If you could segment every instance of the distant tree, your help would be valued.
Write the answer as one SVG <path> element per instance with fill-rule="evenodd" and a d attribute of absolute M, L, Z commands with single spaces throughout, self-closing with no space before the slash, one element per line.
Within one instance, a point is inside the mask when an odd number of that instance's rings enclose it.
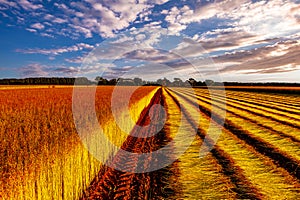
<path fill-rule="evenodd" d="M 131 86 L 135 85 L 134 80 L 129 78 L 119 78 L 118 80 L 118 84 L 121 85 Z"/>
<path fill-rule="evenodd" d="M 117 83 L 117 79 L 111 79 L 108 81 L 108 85 L 116 85 Z"/>
<path fill-rule="evenodd" d="M 158 83 L 156 84 L 163 85 L 163 80 L 162 79 L 159 79 L 155 82 Z"/>
<path fill-rule="evenodd" d="M 191 86 L 191 85 L 187 79 L 183 84 L 184 87 L 188 87 Z"/>
<path fill-rule="evenodd" d="M 212 80 L 207 79 L 206 81 L 205 79 L 205 83 L 207 86 L 211 86 L 214 85 L 214 81 Z"/>
<path fill-rule="evenodd" d="M 183 86 L 183 81 L 179 78 L 174 78 L 174 82 L 171 84 L 174 86 L 180 87 Z"/>
<path fill-rule="evenodd" d="M 160 85 L 165 86 L 170 86 L 171 84 L 171 83 L 168 79 L 164 77 L 163 81 L 162 79 L 162 84 Z"/>
<path fill-rule="evenodd" d="M 88 85 L 92 83 L 85 77 L 79 77 L 77 78 L 76 79 L 76 84 L 79 85 Z"/>
<path fill-rule="evenodd" d="M 108 80 L 102 77 L 98 76 L 95 78 L 95 81 L 97 81 L 98 85 L 107 85 L 108 84 Z"/>
<path fill-rule="evenodd" d="M 188 81 L 192 87 L 196 86 L 197 82 L 195 79 L 191 78 L 190 77 Z"/>
<path fill-rule="evenodd" d="M 137 77 L 133 79 L 134 84 L 138 86 L 144 85 L 143 84 L 143 80 L 141 78 L 137 78 Z"/>

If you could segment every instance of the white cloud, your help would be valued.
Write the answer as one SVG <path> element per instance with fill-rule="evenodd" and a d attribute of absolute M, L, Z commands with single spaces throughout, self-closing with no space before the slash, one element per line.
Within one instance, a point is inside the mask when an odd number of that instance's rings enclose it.
<path fill-rule="evenodd" d="M 39 30 L 46 28 L 45 27 L 43 24 L 39 23 L 34 23 L 36 24 L 32 24 L 31 27 L 36 29 L 40 29 Z"/>
<path fill-rule="evenodd" d="M 185 6 L 181 9 L 176 8 L 178 7 L 173 7 L 168 13 L 165 18 L 165 20 L 169 23 L 168 30 L 169 34 L 176 34 L 183 30 L 185 30 L 187 27 L 187 23 L 183 23 L 182 20 L 182 16 L 185 16 L 190 15 L 194 12 L 191 10 L 190 10 L 188 6 Z"/>
<path fill-rule="evenodd" d="M 263 1 L 252 2 L 249 0 L 236 1 L 238 0 L 226 0 L 215 3 L 203 5 L 199 4 L 194 10 L 187 6 L 180 8 L 174 7 L 168 11 L 164 10 L 161 12 L 166 15 L 165 19 L 169 24 L 170 30 L 170 34 L 176 34 L 185 29 L 192 23 L 198 23 L 201 27 L 202 20 L 214 18 L 220 18 L 218 19 L 228 20 L 227 24 L 242 29 L 250 34 L 259 35 L 263 38 L 262 39 L 279 36 L 283 36 L 300 31 L 300 15 L 298 14 L 300 11 L 300 5 L 294 2 L 281 0 Z"/>
<path fill-rule="evenodd" d="M 11 1 L 5 0 L 0 0 L 0 5 L 3 5 L 8 6 L 4 9 L 9 9 L 9 7 L 11 7 L 18 8 L 17 3 Z"/>
<path fill-rule="evenodd" d="M 280 0 L 274 0 L 272 1 L 261 1 L 254 3 L 250 3 L 242 5 L 239 10 L 237 9 L 232 11 L 228 16 L 234 19 L 238 19 L 233 24 L 236 26 L 240 27 L 249 32 L 258 35 L 262 35 L 266 38 L 279 36 L 283 36 L 291 33 L 300 32 L 300 25 L 297 20 L 297 16 L 296 12 L 300 10 L 298 5 L 292 2 L 288 2 Z"/>
<path fill-rule="evenodd" d="M 113 37 L 117 31 L 127 28 L 130 24 L 136 20 L 138 16 L 143 18 L 144 22 L 147 18 L 149 21 L 148 15 L 152 13 L 148 10 L 155 4 L 161 4 L 167 2 L 166 0 L 160 1 L 144 1 L 126 0 L 122 0 L 114 1 L 104 0 L 100 2 L 93 0 L 86 0 L 83 2 L 72 2 L 71 5 L 76 8 L 82 10 L 78 13 L 77 11 L 75 14 L 77 17 L 72 19 L 72 27 L 81 32 L 85 29 L 89 30 L 92 33 L 98 34 L 104 37 Z M 86 33 L 87 31 L 85 30 L 85 36 L 88 37 L 91 35 Z M 92 9 L 88 9 L 88 7 L 92 6 Z M 87 4 L 89 6 L 84 6 Z"/>
<path fill-rule="evenodd" d="M 218 63 L 222 63 L 226 65 L 220 72 L 233 73 L 231 72 L 240 73 L 273 73 L 286 71 L 290 71 L 299 69 L 300 63 L 299 50 L 300 52 L 300 44 L 297 40 L 290 40 L 278 42 L 274 44 L 248 50 L 238 51 L 214 57 L 214 61 Z"/>
<path fill-rule="evenodd" d="M 68 22 L 68 20 L 60 18 L 55 18 L 54 20 L 50 20 L 54 23 L 59 23 L 60 24 Z"/>
<path fill-rule="evenodd" d="M 80 51 L 85 50 L 85 49 L 90 50 L 94 48 L 94 46 L 89 44 L 84 43 L 80 43 L 69 47 L 65 47 L 54 49 L 18 49 L 16 51 L 21 53 L 28 54 L 35 54 L 52 55 L 58 55 L 64 53 Z"/>
<path fill-rule="evenodd" d="M 26 0 L 19 0 L 18 3 L 23 9 L 28 10 L 34 10 L 43 8 L 44 7 L 40 4 L 34 4 Z"/>
<path fill-rule="evenodd" d="M 92 31 L 90 29 L 77 25 L 70 24 L 69 26 L 73 28 L 80 33 L 83 33 L 84 34 L 86 38 L 90 38 L 94 35 L 92 35 Z"/>
<path fill-rule="evenodd" d="M 38 63 L 32 63 L 28 65 L 21 68 L 19 71 L 21 77 L 36 77 L 63 76 L 73 76 L 77 74 L 80 70 L 79 68 L 71 66 L 53 66 L 45 65 Z"/>
<path fill-rule="evenodd" d="M 88 0 L 62 3 L 58 2 L 53 2 L 55 12 L 51 9 L 47 10 L 42 7 L 41 1 L 21 0 L 17 4 L 14 2 L 6 0 L 0 0 L 0 5 L 4 5 L 3 8 L 8 9 L 13 5 L 12 13 L 17 17 L 22 17 L 24 22 L 19 21 L 19 24 L 25 23 L 30 18 L 34 18 L 38 17 L 40 24 L 35 27 L 30 27 L 40 31 L 45 24 L 45 23 L 49 23 L 53 26 L 44 27 L 44 31 L 49 34 L 48 29 L 51 29 L 53 34 L 62 35 L 74 39 L 78 39 L 81 35 L 87 38 L 91 38 L 94 35 L 99 35 L 105 38 L 114 37 L 118 31 L 128 28 L 133 22 L 137 22 L 137 18 L 142 22 L 149 21 L 152 19 L 148 16 L 152 14 L 152 8 L 156 5 L 163 4 L 169 0 L 154 0 L 156 1 L 144 0 L 137 1 L 135 0 L 119 0 L 115 1 L 105 0 L 100 1 L 92 0 Z M 25 11 L 20 12 L 21 8 L 25 9 Z M 12 21 L 14 17 L 9 16 Z"/>
<path fill-rule="evenodd" d="M 75 63 L 79 64 L 83 62 L 84 58 L 83 56 L 77 56 L 79 57 L 71 58 L 67 58 L 64 60 L 70 63 Z"/>
<path fill-rule="evenodd" d="M 46 33 L 41 33 L 41 36 L 45 37 L 54 38 L 54 36 L 50 34 Z"/>
<path fill-rule="evenodd" d="M 29 28 L 26 28 L 26 30 L 33 33 L 37 32 L 37 30 Z"/>
<path fill-rule="evenodd" d="M 20 71 L 21 74 L 19 74 L 23 77 L 33 77 L 48 76 L 49 74 L 48 70 L 46 69 L 48 68 L 43 65 L 37 63 L 33 63 L 21 68 Z"/>

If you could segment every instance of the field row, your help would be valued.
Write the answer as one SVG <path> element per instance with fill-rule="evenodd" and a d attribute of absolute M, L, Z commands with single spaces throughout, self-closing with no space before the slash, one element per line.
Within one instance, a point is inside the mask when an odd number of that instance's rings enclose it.
<path fill-rule="evenodd" d="M 201 116 L 199 121 L 191 118 L 190 122 L 196 124 L 193 126 L 198 127 L 198 133 L 201 139 L 205 141 L 209 144 L 216 144 L 211 152 L 214 158 L 219 161 L 222 169 L 221 172 L 229 177 L 234 186 L 233 190 L 239 198 L 263 198 L 290 199 L 299 198 L 299 173 L 298 169 L 299 163 L 299 146 L 297 133 L 299 133 L 298 127 L 288 123 L 291 118 L 278 115 L 275 120 L 269 116 L 269 112 L 264 115 L 261 112 L 262 109 L 256 109 L 251 106 L 243 105 L 229 100 L 220 92 L 209 96 L 208 90 L 196 89 L 195 92 L 184 89 L 177 88 L 170 91 L 187 111 L 186 113 L 199 112 Z M 219 132 L 221 131 L 220 135 L 215 134 Z M 280 116 L 280 121 L 276 120 Z M 274 127 L 279 127 L 276 131 Z M 277 122 L 277 126 L 273 125 Z"/>
<path fill-rule="evenodd" d="M 167 157 L 156 157 L 160 164 L 169 160 L 173 163 L 155 172 L 143 173 L 138 174 L 122 172 L 109 168 L 99 174 L 87 193 L 84 199 L 92 199 L 96 197 L 100 199 L 111 198 L 118 198 L 129 199 L 138 196 L 145 199 L 151 197 L 157 199 L 260 199 L 299 199 L 299 159 L 298 128 L 286 122 L 291 119 L 280 114 L 271 118 L 262 114 L 263 107 L 256 109 L 252 106 L 241 105 L 236 102 L 225 99 L 222 93 L 215 94 L 212 101 L 206 90 L 197 89 L 194 94 L 193 90 L 174 88 L 168 89 L 163 87 L 161 104 L 166 110 L 167 118 L 163 129 L 155 136 L 146 139 L 142 139 L 128 136 L 123 148 L 132 152 L 152 152 L 172 144 L 170 148 L 164 152 Z M 125 156 L 120 151 L 114 159 L 116 165 L 126 166 L 130 170 L 158 164 L 142 156 L 137 161 L 135 157 Z M 283 130 L 274 128 L 268 120 L 281 126 L 287 126 Z M 272 119 L 279 116 L 283 118 L 278 121 Z"/>

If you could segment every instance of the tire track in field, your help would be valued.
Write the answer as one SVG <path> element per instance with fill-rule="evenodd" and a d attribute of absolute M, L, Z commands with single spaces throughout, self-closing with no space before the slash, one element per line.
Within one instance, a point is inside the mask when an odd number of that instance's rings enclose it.
<path fill-rule="evenodd" d="M 299 163 L 284 153 L 280 152 L 277 148 L 272 145 L 268 143 L 263 141 L 256 137 L 251 135 L 248 131 L 244 130 L 240 127 L 235 126 L 230 120 L 226 119 L 225 118 L 224 128 L 226 129 L 235 135 L 240 139 L 244 141 L 249 145 L 253 147 L 260 153 L 268 157 L 273 160 L 274 164 L 285 169 L 287 171 L 293 176 L 299 180 L 300 180 L 300 172 Z M 200 111 L 210 117 L 212 114 L 210 110 L 198 104 Z M 213 120 L 217 123 L 221 125 L 223 124 L 223 120 L 222 119 L 218 114 L 214 114 Z M 193 102 L 183 95 L 175 91 L 174 92 L 179 96 L 180 96 L 190 103 L 194 103 Z"/>
<path fill-rule="evenodd" d="M 222 168 L 222 171 L 224 175 L 228 176 L 234 186 L 233 190 L 236 194 L 238 199 L 259 199 L 263 197 L 263 196 L 259 191 L 247 178 L 243 173 L 243 170 L 239 166 L 235 164 L 234 160 L 224 151 L 218 147 L 213 140 L 208 136 L 206 134 L 204 130 L 199 128 L 197 123 L 189 115 L 186 109 L 181 107 L 181 109 L 191 125 L 197 132 L 198 135 L 204 142 L 204 138 L 208 146 L 214 146 L 211 152 L 213 156 L 217 161 Z M 167 90 L 168 95 L 176 102 L 179 107 L 180 105 L 177 99 Z M 182 96 L 180 94 L 172 90 L 172 92 L 176 93 L 177 95 Z M 195 102 L 188 102 L 193 105 Z"/>
<path fill-rule="evenodd" d="M 167 184 L 170 177 L 176 171 L 176 167 L 173 164 L 156 171 L 145 173 L 140 173 L 122 172 L 110 167 L 104 167 L 104 169 L 99 172 L 98 176 L 94 179 L 82 198 L 82 200 L 87 199 L 163 199 L 167 198 L 173 194 L 175 190 L 170 184 Z M 167 143 L 170 139 L 164 129 L 160 130 L 154 130 L 158 127 L 150 124 L 150 131 L 159 132 L 155 135 L 147 138 L 135 137 L 129 135 L 123 144 L 121 148 L 126 151 L 136 153 L 143 153 L 152 152 L 158 149 Z M 113 157 L 112 164 L 116 166 L 121 166 L 129 171 L 133 171 L 136 169 L 146 169 L 158 164 L 163 157 L 164 161 L 171 159 L 172 153 L 171 151 L 170 154 L 158 155 L 154 154 L 150 164 L 148 160 L 144 160 L 143 157 L 137 157 L 132 154 L 128 157 L 122 154 L 121 150 Z M 149 108 L 155 104 L 160 104 L 164 106 L 164 100 L 162 94 L 162 89 L 159 89 L 151 101 L 148 107 L 144 109 L 137 123 L 139 125 L 149 124 L 150 119 L 149 116 Z M 154 120 L 159 121 L 163 116 L 159 111 L 155 112 Z M 145 132 L 140 131 L 138 127 L 135 127 L 132 131 L 132 133 L 145 134 Z"/>
<path fill-rule="evenodd" d="M 258 121 L 253 119 L 246 116 L 241 115 L 236 113 L 236 112 L 229 110 L 228 108 L 226 109 L 220 106 L 216 105 L 213 106 L 215 107 L 224 110 L 229 113 L 240 118 L 248 121 L 261 127 L 269 130 L 281 137 L 286 138 L 287 138 L 293 142 L 297 145 L 300 145 L 300 139 L 297 138 L 291 135 L 288 135 L 280 131 L 276 130 L 270 126 L 267 126 L 262 123 L 258 122 Z M 208 100 L 201 99 L 197 97 L 197 100 L 202 101 L 210 105 L 211 105 L 211 103 L 210 98 L 203 96 L 200 97 L 204 98 Z M 235 108 L 235 109 L 239 109 L 244 111 L 249 112 L 248 110 L 242 110 L 244 109 L 230 104 L 227 104 L 227 108 L 229 106 Z M 193 95 L 187 93 L 183 93 L 191 97 L 193 97 Z M 221 103 L 222 103 L 221 101 L 214 99 L 214 101 Z M 250 112 L 250 113 L 255 115 L 257 113 L 254 113 Z M 266 117 L 265 115 L 264 117 Z"/>

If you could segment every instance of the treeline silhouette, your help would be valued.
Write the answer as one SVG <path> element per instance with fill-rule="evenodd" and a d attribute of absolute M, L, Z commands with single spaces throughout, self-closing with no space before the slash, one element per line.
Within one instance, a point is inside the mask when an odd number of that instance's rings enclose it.
<path fill-rule="evenodd" d="M 166 78 L 159 79 L 155 81 L 147 81 L 137 77 L 133 78 L 126 78 L 106 79 L 102 77 L 98 76 L 92 81 L 85 77 L 70 78 L 68 77 L 42 77 L 30 78 L 18 79 L 14 78 L 4 79 L 0 79 L 0 85 L 75 85 L 73 84 L 80 85 L 116 85 L 137 86 L 141 86 L 160 85 L 164 86 L 185 87 L 195 87 L 218 86 L 261 86 L 294 87 L 300 87 L 300 83 L 294 83 L 272 82 L 258 83 L 226 82 L 216 82 L 212 80 L 198 81 L 192 78 L 183 81 L 183 80 L 179 78 L 175 78 L 171 81 Z"/>
<path fill-rule="evenodd" d="M 84 77 L 75 78 L 59 77 L 39 77 L 35 78 L 31 78 L 17 79 L 13 78 L 9 79 L 0 79 L 0 85 L 74 85 L 76 79 L 76 84 L 77 82 L 80 84 L 84 85 L 88 85 L 93 84 L 93 82 Z"/>

